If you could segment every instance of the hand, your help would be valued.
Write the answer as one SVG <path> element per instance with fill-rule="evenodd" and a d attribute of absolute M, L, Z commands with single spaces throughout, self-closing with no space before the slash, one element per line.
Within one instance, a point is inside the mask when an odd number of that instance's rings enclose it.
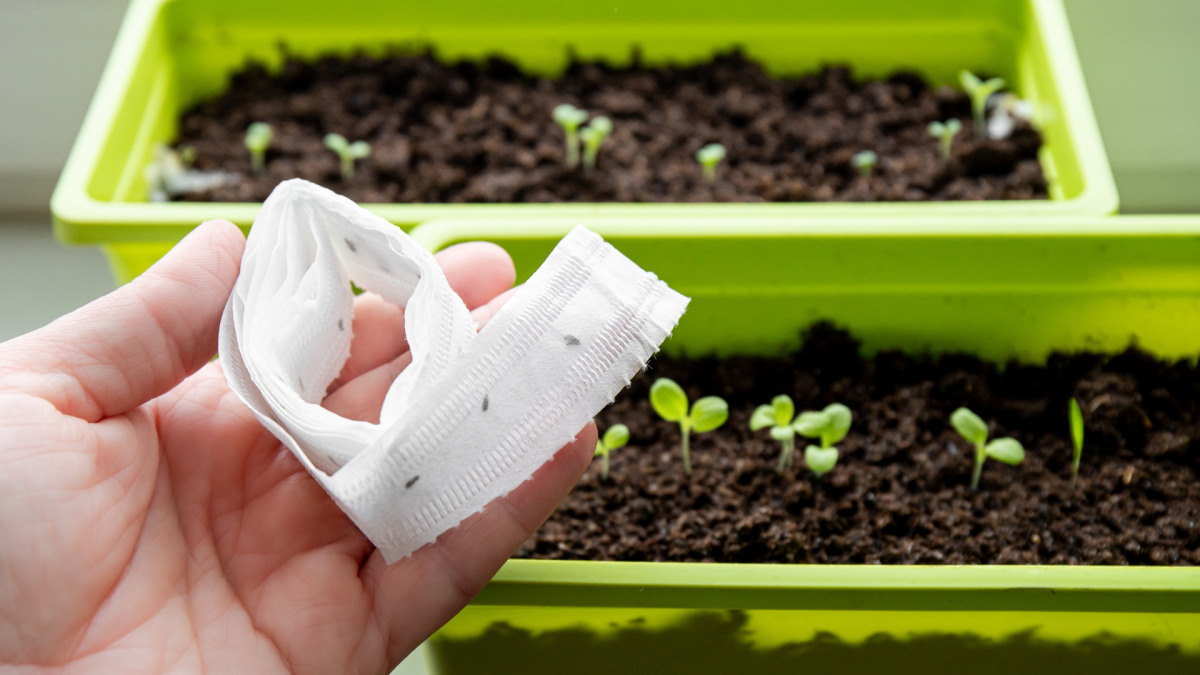
<path fill-rule="evenodd" d="M 236 227 L 222 220 L 199 227 L 153 268 L 132 283 L 34 333 L 0 345 L 0 663 L 101 674 L 121 672 L 385 673 L 465 605 L 551 512 L 584 472 L 596 442 L 592 424 L 522 486 L 410 557 L 390 567 L 290 454 L 230 391 L 214 356 L 220 316 L 237 274 L 245 239 Z M 386 388 L 408 361 L 401 310 L 369 294 L 356 299 L 352 355 L 324 405 L 344 416 L 376 421 Z M 437 255 L 449 281 L 481 323 L 498 309 L 514 279 L 512 264 L 501 248 L 468 243 Z"/>

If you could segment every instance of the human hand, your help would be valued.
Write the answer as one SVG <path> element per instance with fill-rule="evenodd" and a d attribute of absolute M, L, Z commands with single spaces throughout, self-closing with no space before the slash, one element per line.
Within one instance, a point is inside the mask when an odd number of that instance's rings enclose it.
<path fill-rule="evenodd" d="M 597 441 L 591 423 L 529 481 L 408 558 L 390 566 L 294 458 L 230 391 L 214 355 L 221 312 L 237 275 L 245 239 L 234 225 L 221 221 L 203 224 L 140 279 L 48 326 L 0 347 L 0 663 L 67 672 L 386 672 L 465 605 L 553 510 L 585 470 Z M 368 294 L 356 299 L 351 356 L 323 405 L 346 417 L 377 422 L 384 392 L 408 361 L 402 310 Z M 482 324 L 502 305 L 515 274 L 506 253 L 490 244 L 466 244 L 437 255 L 451 285 Z"/>

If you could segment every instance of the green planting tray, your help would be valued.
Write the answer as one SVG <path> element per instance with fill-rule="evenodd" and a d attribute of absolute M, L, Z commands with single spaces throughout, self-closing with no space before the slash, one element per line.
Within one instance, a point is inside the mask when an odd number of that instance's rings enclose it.
<path fill-rule="evenodd" d="M 441 630 L 401 672 L 458 673 L 740 673 L 744 672 L 897 673 L 1200 673 L 1200 569 L 1125 567 L 771 565 L 583 562 L 512 560 L 467 608 Z M 693 302 L 664 349 L 672 353 L 769 354 L 797 346 L 799 329 L 823 317 L 852 330 L 868 350 L 965 351 L 996 360 L 1042 361 L 1051 350 L 1120 350 L 1133 341 L 1163 357 L 1195 357 L 1200 351 L 1200 217 L 986 220 L 965 233 L 952 225 L 813 222 L 801 228 L 767 219 L 632 222 L 597 218 L 584 221 L 640 265 L 654 271 Z M 465 240 L 494 240 L 512 253 L 522 279 L 532 273 L 570 224 L 549 220 L 522 224 L 434 221 L 416 228 L 412 234 L 432 251 Z"/>
<path fill-rule="evenodd" d="M 1107 215 L 1116 211 L 1117 197 L 1060 0 L 857 0 L 851 3 L 828 0 L 662 0 L 601 5 L 530 0 L 423 3 L 374 0 L 334 5 L 316 0 L 133 0 L 95 97 L 51 203 L 61 241 L 103 245 L 121 282 L 141 272 L 196 224 L 210 218 L 226 218 L 248 228 L 259 204 L 147 204 L 143 173 L 155 144 L 172 140 L 181 111 L 224 90 L 229 76 L 252 58 L 278 67 L 281 42 L 302 58 L 363 49 L 377 54 L 398 43 L 433 45 L 444 59 L 481 58 L 494 52 L 512 58 L 530 71 L 550 75 L 565 67 L 569 47 L 582 58 L 625 63 L 636 46 L 647 64 L 695 62 L 738 45 L 778 76 L 805 73 L 828 63 L 849 63 L 860 77 L 884 76 L 900 68 L 914 68 L 936 83 L 955 83 L 960 68 L 1004 76 L 1018 94 L 1035 102 L 1046 143 L 1040 157 L 1051 186 L 1051 200 L 1026 202 L 827 204 L 758 204 L 372 205 L 371 209 L 405 229 L 432 219 L 510 217 L 719 217 L 733 221 L 755 216 L 885 219 L 904 217 Z"/>

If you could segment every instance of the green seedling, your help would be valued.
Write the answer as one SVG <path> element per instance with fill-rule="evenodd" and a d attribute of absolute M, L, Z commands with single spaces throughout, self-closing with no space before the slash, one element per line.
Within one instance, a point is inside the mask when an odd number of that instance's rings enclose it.
<path fill-rule="evenodd" d="M 929 124 L 927 128 L 930 134 L 939 140 L 939 154 L 944 159 L 949 159 L 951 154 L 952 142 L 954 138 L 962 129 L 962 123 L 957 119 L 950 119 L 943 123 L 936 121 Z"/>
<path fill-rule="evenodd" d="M 775 397 L 770 404 L 760 405 L 753 413 L 750 422 L 750 430 L 755 431 L 770 427 L 770 436 L 780 442 L 782 447 L 777 467 L 777 472 L 782 475 L 787 467 L 791 465 L 794 452 L 794 439 L 796 431 L 792 425 L 794 420 L 795 410 L 793 401 L 788 395 L 781 395 Z"/>
<path fill-rule="evenodd" d="M 594 456 L 602 456 L 602 463 L 601 480 L 608 480 L 610 465 L 609 456 L 612 450 L 625 446 L 629 439 L 629 430 L 625 424 L 616 424 L 608 429 L 602 437 L 598 439 Z"/>
<path fill-rule="evenodd" d="M 852 164 L 859 172 L 861 176 L 866 177 L 870 176 L 878 159 L 877 154 L 870 150 L 866 150 L 855 154 L 852 158 Z"/>
<path fill-rule="evenodd" d="M 801 413 L 793 424 L 793 428 L 801 435 L 807 438 L 816 438 L 820 440 L 820 446 L 808 445 L 805 450 L 805 460 L 810 470 L 819 477 L 833 469 L 839 459 L 839 452 L 835 445 L 847 435 L 852 422 L 852 413 L 849 408 L 841 404 L 834 403 L 819 411 L 808 411 Z"/>
<path fill-rule="evenodd" d="M 357 141 L 350 144 L 344 136 L 334 133 L 325 135 L 324 144 L 340 158 L 341 166 L 341 173 L 343 181 L 348 181 L 353 178 L 355 169 L 355 161 L 367 157 L 371 154 L 371 147 L 364 141 Z"/>
<path fill-rule="evenodd" d="M 178 148 L 179 157 L 184 166 L 190 168 L 194 166 L 198 154 L 194 146 L 189 145 L 185 145 Z"/>
<path fill-rule="evenodd" d="M 569 104 L 562 104 L 555 107 L 552 113 L 553 119 L 564 129 L 566 140 L 566 164 L 567 168 L 573 168 L 579 164 L 579 127 L 587 118 L 587 112 L 576 108 Z"/>
<path fill-rule="evenodd" d="M 711 143 L 698 150 L 696 154 L 696 159 L 702 166 L 704 179 L 710 183 L 715 181 L 715 171 L 718 164 L 723 160 L 726 155 L 726 149 L 722 144 L 716 143 Z"/>
<path fill-rule="evenodd" d="M 728 419 L 728 406 L 724 400 L 715 396 L 702 397 L 692 405 L 689 413 L 687 396 L 681 387 L 675 382 L 667 378 L 659 378 L 650 388 L 650 401 L 656 412 L 665 420 L 678 423 L 680 427 L 682 454 L 685 474 L 691 476 L 691 470 L 689 436 L 691 432 L 701 433 L 717 429 Z"/>
<path fill-rule="evenodd" d="M 1069 403 L 1069 422 L 1071 435 L 1073 443 L 1073 456 L 1071 474 L 1071 489 L 1075 489 L 1084 441 L 1084 421 L 1080 407 L 1076 399 L 1072 398 Z"/>
<path fill-rule="evenodd" d="M 253 173 L 259 175 L 265 172 L 266 167 L 265 160 L 265 154 L 273 138 L 273 128 L 269 124 L 262 122 L 254 122 L 248 128 L 245 135 L 244 143 L 251 155 Z"/>
<path fill-rule="evenodd" d="M 986 125 L 986 105 L 990 96 L 1005 87 L 1005 81 L 1001 78 L 992 78 L 984 82 L 968 70 L 962 70 L 960 74 L 960 82 L 971 100 L 974 118 L 976 135 L 981 138 L 986 138 L 987 134 Z"/>
<path fill-rule="evenodd" d="M 952 425 L 960 435 L 974 445 L 976 449 L 975 464 L 970 485 L 971 489 L 977 489 L 984 461 L 989 457 L 1014 466 L 1023 462 L 1025 452 L 1022 445 L 1015 439 L 1006 437 L 987 441 L 988 431 L 986 423 L 977 415 L 965 407 L 960 407 L 953 412 L 950 419 Z"/>
<path fill-rule="evenodd" d="M 592 119 L 588 126 L 581 130 L 579 134 L 584 146 L 583 164 L 585 171 L 589 173 L 594 170 L 600 145 L 612 131 L 613 127 L 611 120 L 603 116 L 599 116 Z"/>

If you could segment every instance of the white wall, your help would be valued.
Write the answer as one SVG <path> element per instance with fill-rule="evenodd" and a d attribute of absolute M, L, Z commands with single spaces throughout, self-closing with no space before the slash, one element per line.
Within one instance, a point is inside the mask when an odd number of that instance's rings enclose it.
<path fill-rule="evenodd" d="M 80 125 L 112 45 L 126 5 L 126 0 L 0 0 L 0 211 L 47 212 L 50 195 Z"/>
<path fill-rule="evenodd" d="M 1200 90 L 1194 74 L 1200 66 L 1200 42 L 1193 33 L 1200 25 L 1200 0 L 1064 0 L 1125 210 L 1200 211 Z M 89 102 L 124 11 L 125 0 L 0 0 L 0 211 L 28 210 L 43 211 Z"/>

